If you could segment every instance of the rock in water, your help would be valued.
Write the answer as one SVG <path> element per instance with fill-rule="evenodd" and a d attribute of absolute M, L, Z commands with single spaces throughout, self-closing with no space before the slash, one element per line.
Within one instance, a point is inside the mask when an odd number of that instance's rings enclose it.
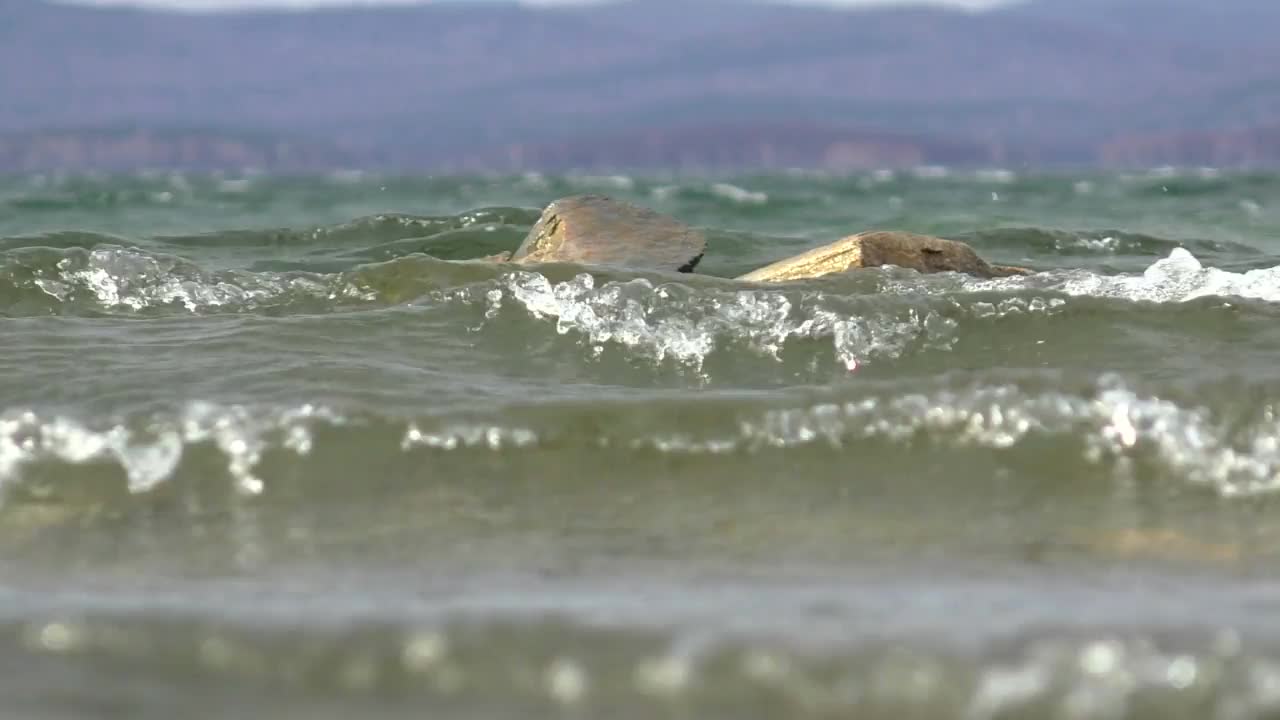
<path fill-rule="evenodd" d="M 511 260 L 518 263 L 561 262 L 612 266 L 633 269 L 691 272 L 705 251 L 705 236 L 681 222 L 648 209 L 598 195 L 580 195 L 555 200 L 547 207 Z"/>
<path fill-rule="evenodd" d="M 1009 266 L 991 265 L 977 255 L 969 245 L 961 242 L 897 231 L 871 231 L 857 234 L 761 268 L 737 278 L 744 281 L 773 282 L 809 278 L 856 269 L 892 265 L 913 269 L 923 273 L 932 273 L 954 271 L 985 278 L 1031 274 L 1030 270 Z"/>

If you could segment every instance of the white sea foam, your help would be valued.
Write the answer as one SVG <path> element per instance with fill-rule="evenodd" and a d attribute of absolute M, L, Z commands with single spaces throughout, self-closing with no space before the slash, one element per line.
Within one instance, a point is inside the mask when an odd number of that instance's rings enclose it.
<path fill-rule="evenodd" d="M 54 460 L 77 465 L 99 461 L 115 462 L 125 473 L 130 492 L 147 492 L 173 476 L 187 449 L 196 444 L 210 443 L 226 457 L 228 475 L 242 493 L 257 494 L 263 490 L 263 482 L 255 471 L 269 442 L 303 456 L 312 450 L 311 424 L 320 420 L 334 424 L 343 422 L 343 417 L 328 409 L 311 405 L 286 409 L 255 412 L 241 405 L 223 406 L 195 401 L 174 417 L 156 418 L 139 431 L 122 423 L 96 428 L 63 416 L 45 416 L 32 411 L 10 412 L 0 416 L 0 486 L 21 478 L 24 468 L 34 463 Z"/>
<path fill-rule="evenodd" d="M 1084 270 L 1051 271 L 1028 277 L 1001 278 L 988 280 L 964 278 L 960 289 L 981 292 L 1033 289 L 1058 291 L 1069 295 L 1108 298 L 1157 303 L 1178 303 L 1205 297 L 1239 297 L 1280 303 L 1280 266 L 1238 273 L 1205 266 L 1186 248 L 1174 248 L 1168 256 L 1153 263 L 1141 274 L 1106 275 Z M 891 288 L 898 292 L 923 292 L 922 288 L 901 283 Z M 940 285 L 926 291 L 937 293 L 952 292 L 953 288 Z"/>
<path fill-rule="evenodd" d="M 901 444 L 929 441 L 948 447 L 1005 450 L 1016 447 L 1034 437 L 1076 437 L 1082 442 L 1085 460 L 1118 468 L 1139 457 L 1162 468 L 1170 477 L 1209 488 L 1225 497 L 1270 494 L 1280 490 L 1280 425 L 1270 414 L 1244 430 L 1232 430 L 1205 410 L 1133 392 L 1111 379 L 1094 396 L 1055 392 L 1027 393 L 1013 386 L 988 386 L 965 391 L 941 391 L 774 410 L 743 416 L 737 428 L 715 432 L 659 432 L 620 440 L 623 445 L 677 454 L 713 454 L 801 448 L 813 445 L 840 447 L 871 439 Z"/>
<path fill-rule="evenodd" d="M 1121 248 L 1121 242 L 1117 237 L 1108 235 L 1100 238 L 1078 237 L 1067 239 L 1057 238 L 1054 243 L 1055 249 L 1060 251 L 1069 250 L 1082 250 L 1099 253 L 1114 254 Z"/>
<path fill-rule="evenodd" d="M 760 355 L 777 358 L 784 344 L 792 338 L 830 338 L 836 360 L 851 370 L 871 359 L 896 357 L 915 344 L 946 348 L 954 341 L 955 321 L 931 311 L 903 308 L 890 315 L 852 312 L 837 299 L 811 292 L 796 298 L 778 291 L 756 290 L 695 292 L 677 285 L 655 285 L 646 279 L 607 283 L 597 289 L 593 276 L 580 274 L 570 281 L 554 283 L 539 273 L 519 271 L 506 276 L 501 288 L 484 293 L 489 318 L 501 310 L 504 298 L 510 297 L 536 319 L 554 319 L 558 334 L 576 334 L 599 350 L 607 344 L 618 344 L 660 363 L 669 359 L 700 370 L 708 355 L 728 342 L 742 343 Z"/>
<path fill-rule="evenodd" d="M 905 395 L 766 412 L 762 417 L 743 421 L 734 449 L 800 446 L 820 442 L 838 446 L 859 438 L 880 438 L 903 442 L 922 435 L 953 445 L 1002 449 L 1015 446 L 1033 435 L 1078 435 L 1084 439 L 1086 458 L 1097 463 L 1143 453 L 1188 482 L 1209 486 L 1226 496 L 1272 493 L 1280 488 L 1280 422 L 1269 414 L 1236 437 L 1203 408 L 1185 407 L 1164 399 L 1136 394 L 1114 378 L 1107 378 L 1096 395 L 1084 396 L 1053 392 L 1028 394 L 1013 386 L 986 387 L 968 391 Z"/>
<path fill-rule="evenodd" d="M 767 203 L 769 199 L 767 193 L 759 191 L 753 191 L 728 183 L 715 183 L 710 186 L 710 190 L 713 195 L 744 205 L 762 205 Z"/>
<path fill-rule="evenodd" d="M 697 429 L 653 429 L 615 434 L 606 429 L 581 441 L 607 447 L 656 450 L 663 453 L 700 455 L 801 449 L 813 446 L 845 448 L 868 441 L 921 447 L 923 442 L 946 448 L 981 448 L 1004 452 L 1038 440 L 1057 438 L 1078 446 L 1084 460 L 1120 474 L 1128 473 L 1136 461 L 1159 470 L 1160 476 L 1209 489 L 1226 498 L 1272 494 L 1280 490 L 1280 419 L 1274 407 L 1265 408 L 1245 422 L 1218 417 L 1206 408 L 1137 392 L 1115 377 L 1103 377 L 1092 391 L 1077 393 L 1052 390 L 1029 391 L 1014 385 L 985 385 L 962 389 L 943 389 L 743 412 Z M 402 444 L 406 450 L 422 446 L 446 451 L 461 448 L 504 450 L 536 447 L 548 441 L 564 442 L 564 427 L 475 422 L 424 432 L 411 424 Z"/>
<path fill-rule="evenodd" d="M 472 423 L 455 423 L 439 430 L 427 431 L 421 430 L 416 423 L 410 423 L 401 442 L 401 449 L 407 450 L 417 447 L 424 447 L 448 450 L 463 448 L 486 448 L 492 450 L 527 447 L 534 445 L 538 442 L 538 434 L 529 428 L 521 427 L 516 428 Z"/>
<path fill-rule="evenodd" d="M 62 302 L 70 302 L 87 295 L 105 307 L 141 310 L 146 308 L 179 305 L 191 312 L 234 305 L 249 310 L 289 294 L 299 294 L 319 298 L 373 300 L 372 292 L 341 281 L 337 276 L 330 277 L 295 274 L 232 272 L 217 274 L 208 273 L 188 262 L 172 256 L 153 254 L 113 245 L 100 245 L 89 251 L 70 254 L 57 262 L 55 272 L 39 275 L 31 282 L 44 293 Z"/>
<path fill-rule="evenodd" d="M 1271 405 L 1242 421 L 1215 416 L 1209 409 L 1135 391 L 1111 376 L 1086 393 L 1025 389 L 1013 384 L 873 395 L 844 401 L 754 409 L 744 407 L 696 428 L 604 426 L 584 435 L 573 421 L 547 415 L 540 421 L 513 423 L 501 418 L 468 420 L 429 419 L 390 424 L 385 431 L 399 434 L 401 450 L 448 452 L 465 449 L 509 452 L 570 443 L 688 455 L 788 451 L 814 446 L 849 448 L 868 441 L 916 447 L 981 448 L 1001 452 L 1054 437 L 1078 448 L 1083 460 L 1124 475 L 1138 462 L 1169 479 L 1208 488 L 1225 497 L 1256 496 L 1280 492 L 1280 413 Z M 316 425 L 341 426 L 349 422 L 336 411 L 310 405 L 281 409 L 255 409 L 196 402 L 171 415 L 94 426 L 63 416 L 16 410 L 0 415 L 0 486 L 21 480 L 26 469 L 35 463 L 112 463 L 124 471 L 130 492 L 145 493 L 173 477 L 191 448 L 212 447 L 224 458 L 227 476 L 237 490 L 253 496 L 266 487 L 258 468 L 269 449 L 306 457 L 314 449 Z"/>
<path fill-rule="evenodd" d="M 1064 282 L 1060 289 L 1068 294 L 1123 298 L 1130 300 L 1154 302 L 1182 302 L 1208 296 L 1234 296 L 1275 302 L 1280 300 L 1280 266 L 1239 273 L 1204 267 L 1197 258 L 1184 248 L 1175 248 L 1168 257 L 1155 262 L 1141 276 L 1107 276 L 1092 274 L 1080 274 Z"/>

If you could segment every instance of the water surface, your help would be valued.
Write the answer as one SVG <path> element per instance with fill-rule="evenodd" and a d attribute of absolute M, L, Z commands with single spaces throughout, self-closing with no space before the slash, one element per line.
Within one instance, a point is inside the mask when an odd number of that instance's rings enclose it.
<path fill-rule="evenodd" d="M 1045 177 L 927 170 L 859 176 L 398 178 L 356 174 L 309 178 L 247 176 L 17 177 L 0 182 L 0 689 L 3 706 L 26 717 L 537 718 L 1262 718 L 1280 713 L 1280 520 L 1275 503 L 1280 489 L 1280 177 L 1199 171 Z M 671 275 L 565 265 L 506 266 L 473 259 L 516 247 L 547 201 L 576 192 L 603 192 L 666 212 L 707 231 L 709 249 L 697 275 Z M 933 233 L 970 242 L 991 261 L 1034 267 L 1035 276 L 987 280 L 887 268 L 775 286 L 741 284 L 727 278 L 850 233 L 875 227 Z"/>

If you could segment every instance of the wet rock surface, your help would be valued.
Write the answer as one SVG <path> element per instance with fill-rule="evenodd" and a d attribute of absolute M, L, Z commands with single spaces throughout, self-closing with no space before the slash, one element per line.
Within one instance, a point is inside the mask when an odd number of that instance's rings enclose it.
<path fill-rule="evenodd" d="M 898 231 L 871 231 L 850 236 L 835 242 L 774 263 L 741 276 L 740 280 L 759 282 L 774 282 L 809 278 L 861 268 L 869 268 L 890 265 L 917 270 L 922 273 L 959 272 L 984 278 L 1031 274 L 1028 269 L 990 264 L 984 260 L 968 245 L 962 242 Z"/>
<path fill-rule="evenodd" d="M 511 262 L 524 263 L 565 262 L 622 267 L 639 270 L 692 271 L 704 253 L 706 245 L 705 237 L 689 226 L 652 210 L 599 195 L 579 195 L 560 199 L 549 204 L 522 244 L 511 257 Z"/>

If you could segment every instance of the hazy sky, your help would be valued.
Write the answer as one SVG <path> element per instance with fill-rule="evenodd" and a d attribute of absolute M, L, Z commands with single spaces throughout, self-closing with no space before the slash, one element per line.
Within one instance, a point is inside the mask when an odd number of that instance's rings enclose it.
<path fill-rule="evenodd" d="M 81 0 L 93 4 L 122 4 L 175 9 L 202 9 L 272 7 L 302 7 L 324 5 L 375 4 L 379 2 L 394 2 L 398 4 L 412 4 L 418 2 L 428 2 L 432 0 Z M 842 6 L 858 6 L 926 3 L 975 9 L 1003 4 L 1006 0 L 774 0 L 811 4 Z M 552 4 L 574 0 L 520 0 L 528 4 Z M 453 0 L 463 2 L 479 2 L 484 0 Z"/>

